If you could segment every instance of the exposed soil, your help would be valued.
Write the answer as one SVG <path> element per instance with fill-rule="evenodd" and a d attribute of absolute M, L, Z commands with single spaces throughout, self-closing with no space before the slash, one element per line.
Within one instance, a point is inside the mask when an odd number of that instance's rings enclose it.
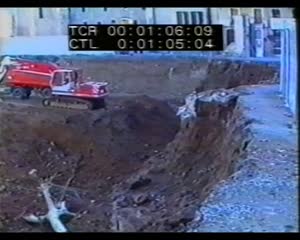
<path fill-rule="evenodd" d="M 271 65 L 260 65 L 253 63 L 240 63 L 229 60 L 207 60 L 203 59 L 193 60 L 183 59 L 143 60 L 145 61 L 135 59 L 129 60 L 120 59 L 120 60 L 83 59 L 79 57 L 70 58 L 42 56 L 37 57 L 38 61 L 55 61 L 62 66 L 67 66 L 76 67 L 82 69 L 85 78 L 89 78 L 94 81 L 105 81 L 109 83 L 109 89 L 111 93 L 122 94 L 142 94 L 163 99 L 176 98 L 182 99 L 197 87 L 201 87 L 204 90 L 219 88 L 230 88 L 242 85 L 248 85 L 261 83 L 268 84 L 278 83 L 279 79 L 279 68 Z"/>
<path fill-rule="evenodd" d="M 72 186 L 85 190 L 88 194 L 88 199 L 96 199 L 97 203 L 107 203 L 112 186 L 137 170 L 154 151 L 160 151 L 175 135 L 179 126 L 173 110 L 165 103 L 143 96 L 132 99 L 124 99 L 121 104 L 117 104 L 108 112 L 69 112 L 58 110 L 51 112 L 51 119 L 49 113 L 43 109 L 31 108 L 25 110 L 19 107 L 3 108 L 1 112 L 1 166 L 1 180 L 5 186 L 9 180 L 13 180 L 7 184 L 13 184 L 17 189 L 9 189 L 8 193 L 1 194 L 1 216 L 7 216 L 11 220 L 22 212 L 22 206 L 26 206 L 37 197 L 35 192 L 28 192 L 22 189 L 18 191 L 18 187 L 34 190 L 39 182 L 33 180 L 28 174 L 32 169 L 36 169 L 40 178 L 52 176 L 56 173 L 61 173 L 54 181 L 63 185 L 72 174 L 72 170 L 79 163 L 78 170 Z M 17 230 L 16 224 L 11 224 L 12 230 Z M 25 197 L 20 198 L 20 194 Z"/>
<path fill-rule="evenodd" d="M 204 199 L 215 183 L 232 173 L 232 166 L 242 152 L 241 145 L 246 135 L 245 126 L 235 101 L 226 106 L 210 103 L 201 103 L 201 117 L 179 131 L 179 121 L 175 113 L 167 103 L 144 96 L 118 100 L 108 112 L 80 112 L 53 110 L 50 118 L 49 113 L 43 109 L 30 107 L 25 111 L 21 107 L 3 106 L 1 112 L 1 185 L 4 189 L 1 193 L 0 213 L 4 231 L 41 231 L 41 228 L 31 228 L 19 217 L 26 213 L 45 211 L 45 204 L 38 191 L 38 183 L 36 175 L 41 179 L 57 175 L 53 182 L 61 187 L 54 188 L 54 194 L 59 194 L 67 180 L 76 171 L 72 187 L 75 191 L 68 192 L 68 207 L 76 212 L 82 210 L 85 214 L 80 218 L 72 221 L 69 226 L 74 231 L 161 231 L 180 230 L 192 217 L 196 201 Z"/>
<path fill-rule="evenodd" d="M 288 108 L 284 105 L 284 101 L 279 95 L 279 85 L 268 86 L 248 86 L 247 89 L 251 94 L 240 96 L 240 102 L 245 110 L 244 113 L 251 121 L 249 127 L 252 133 L 252 141 L 248 148 L 248 153 L 246 158 L 239 162 L 233 175 L 218 185 L 206 200 L 201 203 L 201 208 L 198 209 L 201 219 L 197 219 L 191 224 L 190 231 L 197 232 L 299 232 L 299 153 L 297 141 L 298 135 L 298 131 L 295 119 Z"/>
<path fill-rule="evenodd" d="M 278 69 L 270 66 L 260 66 L 255 64 L 247 63 L 240 64 L 229 61 L 213 61 L 209 62 L 205 60 L 189 61 L 185 60 L 155 61 L 138 61 L 134 62 L 128 61 L 100 61 L 92 60 L 88 61 L 72 60 L 71 65 L 84 69 L 85 76 L 97 81 L 107 81 L 110 85 L 110 89 L 112 93 L 144 94 L 164 99 L 169 98 L 183 98 L 197 87 L 203 87 L 204 90 L 219 88 L 230 88 L 242 85 L 255 84 L 263 82 L 273 83 L 278 81 L 279 77 Z"/>
<path fill-rule="evenodd" d="M 232 174 L 235 162 L 244 154 L 250 140 L 247 128 L 247 123 L 242 115 L 235 98 L 224 104 L 213 102 L 201 101 L 198 107 L 198 118 L 183 125 L 175 137 L 162 152 L 147 160 L 147 166 L 125 183 L 115 187 L 115 194 L 117 198 L 114 203 L 113 228 L 118 231 L 184 231 L 186 224 L 192 220 L 199 203 L 205 199 L 216 183 Z M 214 91 L 208 91 L 206 95 L 211 96 Z"/>
<path fill-rule="evenodd" d="M 77 213 L 77 217 L 67 225 L 73 231 L 183 231 L 187 223 L 193 219 L 198 204 L 206 198 L 216 183 L 230 175 L 233 171 L 235 162 L 243 156 L 249 141 L 247 126 L 248 122 L 244 118 L 237 99 L 223 104 L 213 101 L 201 101 L 197 109 L 199 113 L 197 118 L 185 125 L 180 126 L 174 107 L 182 103 L 183 97 L 197 87 L 201 90 L 226 87 L 226 88 L 263 81 L 272 82 L 277 81 L 277 69 L 221 63 L 147 62 L 136 63 L 122 62 L 85 62 L 76 61 L 72 63 L 81 67 L 94 79 L 104 80 L 110 83 L 112 93 L 122 95 L 108 100 L 109 109 L 91 112 L 82 111 L 46 110 L 39 107 L 13 105 L 2 102 L 0 113 L 0 231 L 52 231 L 48 226 L 31 226 L 24 222 L 22 215 L 30 213 L 45 213 L 46 205 L 38 188 L 40 180 L 54 176 L 52 194 L 57 199 L 61 196 L 66 182 L 73 177 L 65 197 L 69 209 Z M 207 96 L 214 95 L 215 91 L 206 91 Z"/>

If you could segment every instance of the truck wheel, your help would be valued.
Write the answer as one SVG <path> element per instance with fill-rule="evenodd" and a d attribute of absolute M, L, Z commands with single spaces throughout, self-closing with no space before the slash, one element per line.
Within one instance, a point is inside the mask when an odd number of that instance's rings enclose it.
<path fill-rule="evenodd" d="M 26 89 L 22 88 L 15 88 L 13 89 L 12 90 L 12 96 L 18 99 L 25 99 L 27 95 L 26 93 Z"/>
<path fill-rule="evenodd" d="M 88 109 L 90 110 L 94 110 L 95 106 L 95 105 L 93 101 L 89 101 L 87 104 Z"/>
<path fill-rule="evenodd" d="M 42 95 L 44 98 L 48 98 L 51 97 L 52 93 L 52 90 L 50 88 L 46 88 L 42 90 Z"/>
<path fill-rule="evenodd" d="M 42 102 L 42 104 L 45 108 L 46 107 L 50 106 L 50 100 L 46 99 L 45 98 Z"/>
<path fill-rule="evenodd" d="M 104 109 L 102 108 L 106 109 L 106 103 L 104 99 L 99 99 L 97 102 L 97 107 L 101 109 Z"/>
<path fill-rule="evenodd" d="M 32 92 L 35 96 L 40 96 L 41 98 L 41 90 L 37 89 L 33 89 Z"/>
<path fill-rule="evenodd" d="M 30 89 L 26 89 L 25 92 L 25 97 L 26 99 L 30 98 L 32 90 Z"/>

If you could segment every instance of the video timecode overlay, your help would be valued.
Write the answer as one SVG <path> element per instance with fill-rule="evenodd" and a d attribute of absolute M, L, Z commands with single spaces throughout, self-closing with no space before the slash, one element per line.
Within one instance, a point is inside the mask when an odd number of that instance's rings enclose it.
<path fill-rule="evenodd" d="M 74 51 L 157 51 L 223 51 L 223 25 L 69 25 L 69 50 Z"/>

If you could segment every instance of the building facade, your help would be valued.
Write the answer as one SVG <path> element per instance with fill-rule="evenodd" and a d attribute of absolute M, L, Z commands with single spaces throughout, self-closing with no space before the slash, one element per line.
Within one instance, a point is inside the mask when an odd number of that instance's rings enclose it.
<path fill-rule="evenodd" d="M 132 21 L 132 23 L 139 24 L 147 24 L 146 13 L 146 8 L 68 8 L 69 22 L 71 24 L 117 24 L 128 21 Z"/>
<path fill-rule="evenodd" d="M 11 23 L 12 29 L 12 36 L 46 36 L 59 35 L 66 34 L 66 30 L 69 19 L 68 18 L 67 11 L 63 8 L 11 8 L 6 11 L 10 14 L 12 25 Z"/>
<path fill-rule="evenodd" d="M 152 19 L 152 23 L 155 24 L 177 24 L 181 25 L 196 24 L 207 24 L 209 23 L 208 12 L 208 8 L 155 8 L 154 10 L 153 8 Z"/>
<path fill-rule="evenodd" d="M 122 23 L 139 24 L 222 24 L 224 27 L 224 48 L 229 54 L 233 54 L 259 57 L 280 55 L 281 41 L 280 31 L 270 29 L 270 18 L 293 18 L 293 8 L 12 8 L 1 10 L 0 14 L 6 23 L 4 28 L 1 27 L 2 35 L 14 37 L 21 36 L 59 36 L 67 34 L 67 24 L 118 24 Z"/>

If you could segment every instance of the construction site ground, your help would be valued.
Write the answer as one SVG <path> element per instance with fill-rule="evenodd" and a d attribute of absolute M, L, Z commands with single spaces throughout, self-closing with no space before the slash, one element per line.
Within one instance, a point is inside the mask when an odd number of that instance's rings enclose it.
<path fill-rule="evenodd" d="M 299 169 L 298 162 L 297 130 L 294 121 L 293 117 L 280 96 L 278 84 L 270 86 L 257 86 L 247 87 L 250 95 L 242 96 L 240 99 L 245 109 L 244 113 L 253 120 L 251 126 L 253 141 L 248 150 L 249 153 L 246 159 L 241 160 L 237 166 L 237 171 L 227 181 L 223 181 L 215 191 L 214 190 L 199 210 L 200 222 L 196 221 L 189 231 L 194 232 L 289 232 L 299 232 L 299 224 L 298 214 L 299 210 L 298 197 L 298 173 Z"/>
<path fill-rule="evenodd" d="M 295 195 L 295 139 L 288 143 L 293 126 L 291 116 L 281 119 L 290 125 L 281 126 L 278 133 L 254 139 L 254 143 L 249 145 L 252 126 L 255 130 L 270 121 L 266 118 L 274 112 L 267 114 L 264 108 L 273 104 L 269 97 L 277 94 L 271 91 L 260 91 L 261 103 L 257 108 L 242 103 L 249 101 L 253 104 L 257 102 L 255 93 L 242 85 L 261 84 L 276 84 L 278 80 L 278 70 L 272 67 L 221 61 L 211 62 L 150 61 L 140 62 L 96 61 L 74 60 L 70 62 L 61 61 L 65 66 L 69 64 L 83 68 L 86 76 L 94 80 L 110 82 L 111 96 L 107 99 L 108 110 L 85 111 L 57 109 L 44 109 L 40 104 L 39 97 L 20 102 L 3 95 L 0 110 L 0 231 L 35 232 L 52 231 L 49 226 L 32 226 L 26 223 L 22 217 L 29 213 L 44 214 L 48 209 L 38 187 L 40 182 L 52 176 L 53 185 L 51 192 L 56 200 L 64 197 L 70 210 L 76 213 L 76 217 L 67 224 L 71 231 L 79 232 L 88 231 L 184 231 L 190 229 L 205 230 L 218 229 L 209 227 L 210 217 L 215 215 L 197 214 L 199 207 L 213 189 L 223 180 L 234 174 L 238 163 L 242 162 L 251 168 L 255 165 L 260 169 L 266 167 L 260 163 L 265 160 L 265 155 L 260 153 L 266 150 L 269 164 L 279 165 L 286 164 L 280 161 L 291 161 L 286 172 L 268 169 L 275 179 L 287 179 L 282 184 L 291 184 L 284 190 Z M 233 88 L 242 95 L 236 104 L 225 107 L 214 105 L 203 105 L 202 115 L 194 125 L 183 128 L 176 113 L 178 107 L 184 103 L 184 97 L 195 89 L 196 86 L 204 90 L 220 88 Z M 276 198 L 273 203 L 277 203 L 283 195 L 276 192 L 276 186 L 270 180 L 270 194 Z M 294 205 L 296 200 L 286 198 L 286 215 L 295 211 Z M 279 221 L 280 230 L 287 229 L 282 226 L 294 226 L 294 218 Z M 270 208 L 269 203 L 262 201 L 257 193 L 257 208 Z M 261 176 L 254 169 L 247 178 L 257 179 Z M 274 100 L 280 114 L 282 102 Z M 255 161 L 250 158 L 244 159 L 249 151 L 248 156 L 255 153 Z M 262 112 L 262 120 L 255 117 L 258 111 Z M 260 140 L 268 142 L 259 143 L 261 150 L 254 147 Z M 222 211 L 212 213 L 218 215 L 221 223 Z M 216 200 L 219 205 L 223 202 L 223 197 Z M 233 223 L 227 224 L 246 231 Z M 275 229 L 266 224 L 264 229 Z M 268 102 L 264 106 L 264 93 Z M 231 208 L 231 210 L 238 213 L 239 209 Z M 287 146 L 278 146 L 278 141 Z M 277 158 L 285 154 L 286 158 Z M 251 187 L 256 190 L 255 183 Z"/>

